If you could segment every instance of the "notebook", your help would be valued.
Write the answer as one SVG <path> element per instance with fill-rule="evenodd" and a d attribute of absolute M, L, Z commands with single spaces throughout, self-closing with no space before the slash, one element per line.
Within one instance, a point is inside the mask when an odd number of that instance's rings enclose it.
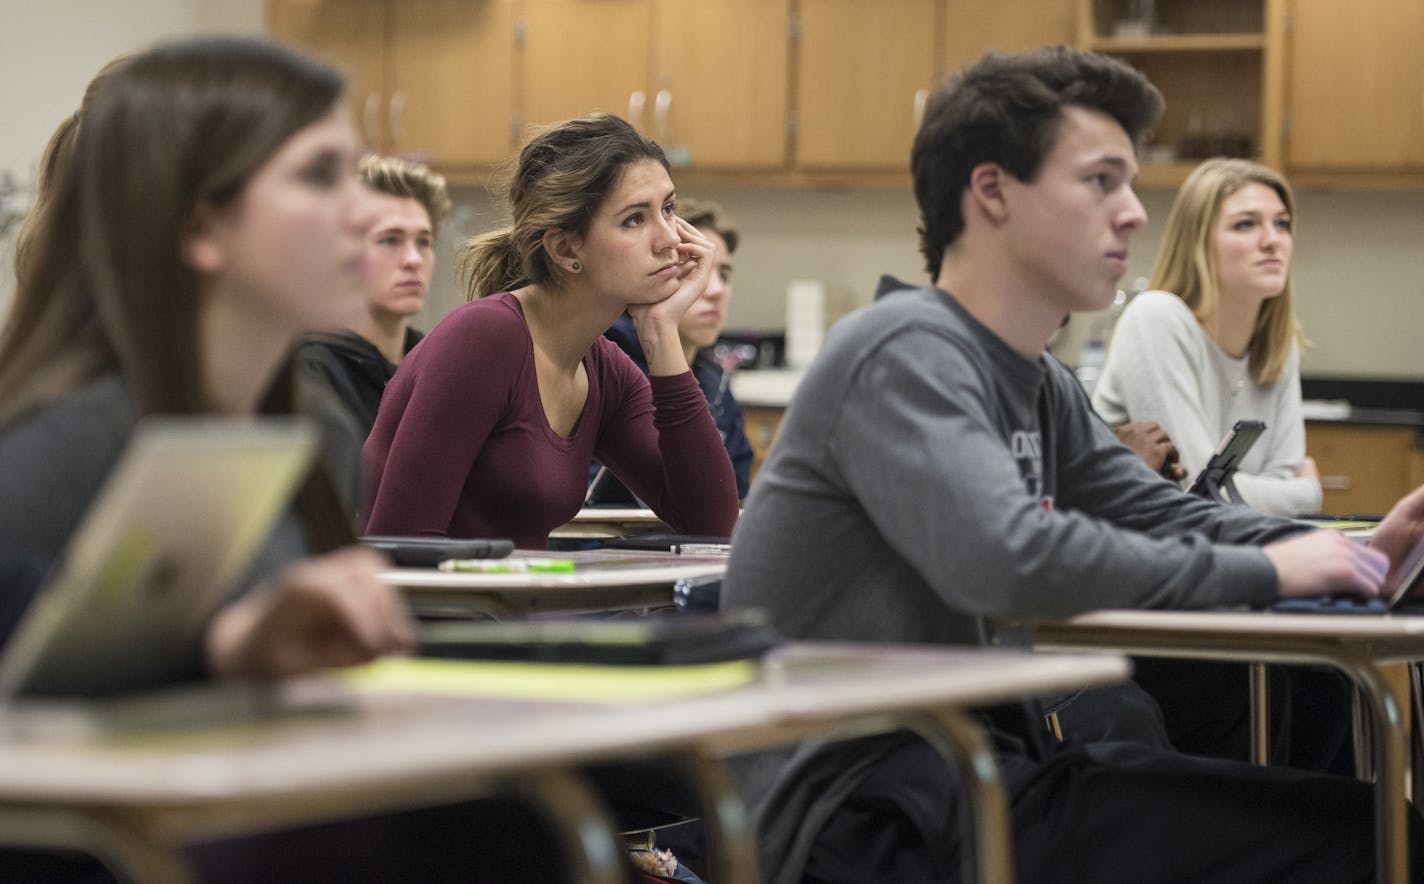
<path fill-rule="evenodd" d="M 317 432 L 301 419 L 151 418 L 142 421 L 0 656 L 0 696 L 51 694 L 97 696 L 150 686 L 183 665 L 216 607 L 249 566 L 310 467 L 317 445 Z"/>

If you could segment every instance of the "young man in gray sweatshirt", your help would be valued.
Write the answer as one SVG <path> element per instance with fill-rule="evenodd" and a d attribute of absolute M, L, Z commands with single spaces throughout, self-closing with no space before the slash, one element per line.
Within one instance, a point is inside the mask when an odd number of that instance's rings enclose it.
<path fill-rule="evenodd" d="M 1013 640 L 1012 621 L 1106 608 L 1262 605 L 1278 598 L 1336 593 L 1373 596 L 1424 526 L 1424 490 L 1409 496 L 1391 513 L 1370 550 L 1332 533 L 1189 497 L 1155 474 L 1096 417 L 1071 372 L 1045 352 L 1068 313 L 1107 307 L 1125 267 L 1129 238 L 1147 219 L 1133 189 L 1137 147 L 1162 113 L 1161 95 L 1136 71 L 1104 57 L 1060 47 L 1019 56 L 987 56 L 930 101 L 912 153 L 912 173 L 922 218 L 921 245 L 934 286 L 914 290 L 887 283 L 876 303 L 838 322 L 799 388 L 739 523 L 724 586 L 726 606 L 764 608 L 784 634 L 809 639 L 985 644 Z M 1189 757 L 1124 743 L 1046 746 L 1031 714 L 994 730 L 1013 803 L 1016 861 L 1021 881 L 1366 880 L 1373 872 L 1373 828 L 1369 786 L 1347 779 Z M 748 760 L 761 822 L 763 871 L 769 880 L 947 880 L 960 864 L 953 777 L 920 740 L 903 736 L 830 745 L 804 744 L 792 755 Z"/>

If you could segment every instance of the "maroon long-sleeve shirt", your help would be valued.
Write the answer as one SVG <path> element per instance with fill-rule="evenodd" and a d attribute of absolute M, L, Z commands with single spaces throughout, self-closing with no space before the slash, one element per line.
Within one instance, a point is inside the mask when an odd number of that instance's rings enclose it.
<path fill-rule="evenodd" d="M 520 304 L 512 294 L 500 292 L 452 310 L 403 361 L 385 391 L 364 455 L 369 478 L 368 534 L 508 537 L 526 549 L 546 546 L 549 531 L 573 518 L 583 503 L 591 459 L 603 463 L 677 532 L 730 536 L 738 514 L 733 471 L 694 374 L 647 378 L 615 344 L 600 337 L 584 358 L 589 394 L 572 435 L 560 437 L 547 422 L 538 389 L 532 344 Z"/>

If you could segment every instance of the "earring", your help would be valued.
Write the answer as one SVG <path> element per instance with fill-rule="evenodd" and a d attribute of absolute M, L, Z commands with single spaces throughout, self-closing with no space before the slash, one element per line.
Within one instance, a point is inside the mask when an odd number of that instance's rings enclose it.
<path fill-rule="evenodd" d="M 569 263 L 569 268 L 571 271 L 576 273 L 581 271 L 581 265 L 579 261 L 573 261 Z"/>

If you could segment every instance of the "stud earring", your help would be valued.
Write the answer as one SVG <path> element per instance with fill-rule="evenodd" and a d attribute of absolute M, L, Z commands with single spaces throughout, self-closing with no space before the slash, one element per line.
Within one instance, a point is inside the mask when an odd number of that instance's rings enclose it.
<path fill-rule="evenodd" d="M 569 263 L 569 268 L 571 271 L 576 273 L 581 271 L 581 265 L 579 261 L 573 261 Z"/>

